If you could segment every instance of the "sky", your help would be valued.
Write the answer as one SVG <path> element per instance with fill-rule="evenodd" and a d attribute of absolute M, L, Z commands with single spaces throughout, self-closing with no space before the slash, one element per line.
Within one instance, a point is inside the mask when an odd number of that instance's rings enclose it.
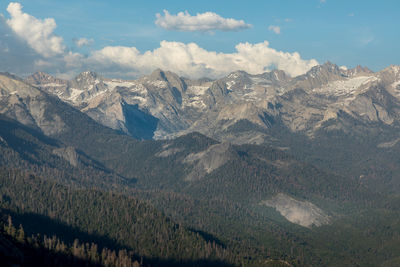
<path fill-rule="evenodd" d="M 215 0 L 192 1 L 80 0 L 34 0 L 8 1 L 0 0 L 0 71 L 6 71 L 22 76 L 26 76 L 36 71 L 43 71 L 68 79 L 81 71 L 93 70 L 107 77 L 134 78 L 147 74 L 157 68 L 173 71 L 182 76 L 193 78 L 207 77 L 218 78 L 237 70 L 242 70 L 255 74 L 280 68 L 292 76 L 301 75 L 317 64 L 322 64 L 327 61 L 350 68 L 360 65 L 368 67 L 374 71 L 378 71 L 390 65 L 400 65 L 400 54 L 397 47 L 400 42 L 400 1 L 390 0 L 302 0 L 261 0 L 257 1 Z"/>

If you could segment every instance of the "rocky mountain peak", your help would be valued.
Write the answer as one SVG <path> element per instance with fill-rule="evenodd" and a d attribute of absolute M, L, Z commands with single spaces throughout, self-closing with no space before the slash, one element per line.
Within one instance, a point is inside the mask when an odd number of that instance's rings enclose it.
<path fill-rule="evenodd" d="M 251 85 L 252 84 L 251 75 L 244 71 L 236 71 L 231 73 L 227 76 L 218 81 L 214 82 L 215 83 L 219 83 L 217 82 L 222 81 L 226 83 L 225 87 L 229 90 L 234 90 L 232 91 L 244 89 Z"/>
<path fill-rule="evenodd" d="M 292 78 L 281 70 L 274 70 L 261 74 L 253 75 L 243 71 L 236 71 L 218 80 L 192 80 L 180 77 L 173 72 L 157 69 L 150 74 L 133 81 L 104 79 L 92 71 L 83 72 L 64 86 L 54 83 L 54 77 L 44 73 L 35 73 L 30 79 L 44 82 L 38 85 L 34 81 L 35 87 L 52 94 L 80 109 L 98 122 L 115 129 L 122 130 L 139 138 L 169 138 L 185 132 L 197 131 L 223 140 L 225 132 L 237 134 L 238 141 L 244 140 L 243 129 L 255 129 L 254 140 L 262 140 L 265 129 L 280 122 L 290 130 L 295 132 L 302 131 L 311 136 L 318 129 L 322 129 L 327 122 L 337 118 L 340 110 L 349 115 L 352 119 L 390 122 L 398 115 L 382 109 L 386 106 L 380 99 L 364 94 L 374 89 L 373 85 L 379 82 L 394 97 L 400 99 L 400 66 L 391 66 L 376 74 L 365 67 L 359 66 L 349 69 L 327 62 L 325 64 L 313 67 L 308 73 Z M 141 135 L 144 125 L 151 130 L 151 134 Z M 231 135 L 232 141 L 237 136 Z M 152 122 L 149 128 L 147 122 Z M 369 114 L 365 119 L 365 114 Z M 261 131 L 262 135 L 257 134 Z"/>
<path fill-rule="evenodd" d="M 322 76 L 331 75 L 341 75 L 341 71 L 339 67 L 335 64 L 332 63 L 328 61 L 322 65 L 320 65 L 312 67 L 310 71 L 308 71 L 306 75 L 309 74 L 311 75 L 309 76 L 319 76 L 324 75 Z"/>
<path fill-rule="evenodd" d="M 22 79 L 17 76 L 15 76 L 15 75 L 8 72 L 0 72 L 0 75 L 7 77 L 11 79 L 22 81 Z"/>
<path fill-rule="evenodd" d="M 400 66 L 392 65 L 384 69 L 377 73 L 377 75 L 383 83 L 384 83 L 391 86 L 388 86 L 392 88 L 397 88 L 400 83 Z M 399 95 L 399 91 L 394 94 Z"/>
<path fill-rule="evenodd" d="M 381 71 L 382 72 L 390 73 L 395 75 L 400 74 L 400 66 L 396 65 L 390 65 L 390 66 L 386 68 Z"/>
<path fill-rule="evenodd" d="M 226 77 L 230 78 L 232 77 L 237 78 L 242 78 L 247 77 L 250 75 L 246 72 L 241 70 L 236 70 L 238 71 L 235 71 L 231 73 Z"/>
<path fill-rule="evenodd" d="M 43 72 L 35 72 L 35 73 L 29 76 L 25 79 L 25 83 L 26 82 L 33 85 L 46 84 L 52 83 L 57 84 L 64 84 L 68 81 L 65 81 L 61 79 L 59 79 L 47 73 Z"/>
<path fill-rule="evenodd" d="M 165 81 L 167 80 L 165 72 L 161 69 L 158 68 L 156 69 L 147 77 L 151 80 L 158 80 Z"/>
<path fill-rule="evenodd" d="M 281 70 L 276 69 L 269 72 L 267 72 L 260 75 L 259 76 L 267 80 L 278 82 L 282 82 L 290 80 L 290 76 L 288 76 L 285 72 Z"/>
<path fill-rule="evenodd" d="M 372 72 L 369 68 L 361 66 L 362 65 L 358 65 L 354 68 L 350 69 L 346 71 L 347 76 L 352 77 L 358 76 L 361 75 L 366 75 L 373 74 L 373 70 Z"/>
<path fill-rule="evenodd" d="M 185 91 L 187 87 L 186 84 L 183 79 L 176 74 L 172 72 L 168 71 L 164 71 L 160 69 L 155 69 L 148 77 L 147 75 L 147 79 L 154 82 L 155 81 L 161 81 L 167 83 L 171 88 L 175 88 L 182 93 L 183 92 Z"/>
<path fill-rule="evenodd" d="M 36 96 L 40 93 L 37 89 L 30 85 L 26 83 L 21 79 L 11 74 L 7 73 L 0 73 L 0 97 L 4 95 L 5 96 L 15 95 L 22 96 Z"/>
<path fill-rule="evenodd" d="M 294 88 L 302 88 L 306 90 L 310 90 L 312 88 L 318 88 L 332 81 L 345 79 L 343 78 L 347 76 L 343 72 L 337 65 L 330 62 L 326 62 L 325 64 L 312 67 L 306 74 L 298 76 L 293 80 L 293 84 Z"/>
<path fill-rule="evenodd" d="M 90 71 L 85 71 L 76 76 L 75 81 L 79 82 L 86 81 L 93 81 L 97 79 L 101 78 L 97 73 Z"/>

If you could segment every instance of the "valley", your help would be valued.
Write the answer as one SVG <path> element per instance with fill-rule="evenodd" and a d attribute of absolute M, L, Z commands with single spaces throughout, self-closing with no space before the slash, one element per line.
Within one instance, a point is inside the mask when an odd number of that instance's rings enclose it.
<path fill-rule="evenodd" d="M 400 182 L 399 157 L 400 95 L 396 92 L 400 79 L 400 66 L 391 66 L 375 73 L 362 66 L 347 70 L 328 62 L 314 67 L 305 74 L 293 77 L 278 69 L 255 76 L 239 70 L 219 79 L 189 79 L 159 69 L 136 80 L 107 79 L 87 70 L 69 81 L 43 73 L 36 73 L 23 79 L 7 73 L 0 74 L 0 197 L 1 212 L 23 226 L 27 234 L 55 235 L 67 244 L 73 244 L 75 237 L 81 242 L 96 243 L 100 249 L 126 250 L 130 253 L 132 262 L 147 266 L 396 266 L 400 249 L 399 196 Z M 31 247 L 18 248 L 29 252 Z M 36 220 L 43 222 L 42 226 L 35 224 Z"/>

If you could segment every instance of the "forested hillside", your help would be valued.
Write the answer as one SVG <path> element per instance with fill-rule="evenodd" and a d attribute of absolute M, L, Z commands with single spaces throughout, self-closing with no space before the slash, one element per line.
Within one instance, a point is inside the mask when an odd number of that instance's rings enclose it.
<path fill-rule="evenodd" d="M 311 139 L 300 133 L 293 133 L 271 120 L 270 128 L 261 130 L 269 136 L 271 143 L 235 145 L 229 142 L 221 142 L 196 132 L 165 140 L 139 140 L 99 124 L 84 113 L 37 88 L 7 75 L 6 80 L 11 86 L 3 99 L 5 111 L 0 118 L 0 201 L 5 226 L 0 239 L 6 252 L 9 247 L 13 251 L 6 261 L 24 266 L 30 260 L 41 265 L 42 261 L 36 255 L 43 255 L 50 265 L 57 265 L 60 256 L 67 264 L 74 262 L 91 265 L 119 265 L 118 260 L 145 266 L 375 266 L 396 266 L 400 249 L 399 197 L 396 190 L 397 146 L 383 143 L 386 150 L 382 152 L 379 143 L 396 135 L 388 130 L 380 140 L 373 139 L 374 135 L 359 136 L 347 135 L 340 131 L 319 132 Z M 256 124 L 240 119 L 225 130 L 246 135 Z M 20 90 L 21 97 L 16 99 L 12 90 Z M 7 219 L 12 218 L 14 229 Z M 377 156 L 370 151 L 378 151 Z"/>
<path fill-rule="evenodd" d="M 38 177 L 17 171 L 8 171 L 2 170 L 0 174 L 1 187 L 1 208 L 5 214 L 11 214 L 15 222 L 23 224 L 26 235 L 39 233 L 50 237 L 54 235 L 71 244 L 77 238 L 85 243 L 95 242 L 98 246 L 116 249 L 128 249 L 137 260 L 143 259 L 146 264 L 179 264 L 199 265 L 203 264 L 218 265 L 239 262 L 236 256 L 211 240 L 207 241 L 199 234 L 188 230 L 164 216 L 149 205 L 130 197 L 108 192 L 93 190 L 74 189 L 51 182 L 45 181 Z"/>

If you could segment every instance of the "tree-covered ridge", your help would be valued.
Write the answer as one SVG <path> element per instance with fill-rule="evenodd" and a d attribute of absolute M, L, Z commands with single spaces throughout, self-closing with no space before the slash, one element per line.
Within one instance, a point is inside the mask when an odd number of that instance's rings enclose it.
<path fill-rule="evenodd" d="M 37 131 L 6 118 L 0 119 L 0 160 L 4 176 L 0 185 L 1 206 L 30 234 L 45 232 L 48 237 L 55 234 L 66 244 L 73 244 L 75 237 L 85 243 L 95 243 L 115 250 L 124 249 L 133 250 L 137 260 L 143 257 L 145 263 L 164 265 L 242 265 L 279 264 L 269 259 L 279 259 L 295 266 L 377 266 L 396 262 L 400 250 L 398 197 L 379 194 L 379 187 L 372 195 L 364 180 L 355 175 L 345 175 L 352 158 L 362 159 L 363 149 L 355 150 L 361 142 L 351 144 L 352 139 L 330 136 L 320 144 L 306 148 L 310 144 L 295 136 L 285 136 L 296 140 L 289 151 L 264 146 L 248 145 L 226 145 L 196 133 L 165 141 L 138 141 L 97 124 L 84 115 L 63 105 L 69 127 L 63 134 L 50 138 Z M 327 210 L 332 219 L 330 225 L 305 229 L 288 221 L 273 208 L 260 205 L 261 201 L 282 193 L 301 200 L 308 200 Z M 338 157 L 348 164 L 333 173 L 303 162 L 305 160 L 316 164 L 320 156 L 332 159 L 324 169 L 332 170 Z M 323 145 L 333 141 L 343 140 L 337 151 Z M 373 176 L 384 172 L 395 172 L 397 166 L 387 170 L 383 164 Z M 220 157 L 222 164 L 208 172 L 212 162 Z M 76 163 L 61 153 L 74 152 L 77 157 Z M 386 156 L 397 160 L 398 151 L 394 149 Z M 312 159 L 306 157 L 310 149 L 316 151 Z M 143 199 L 149 201 L 158 211 L 145 203 Z M 342 151 L 344 144 L 350 148 Z M 284 148 L 284 143 L 275 145 Z"/>
<path fill-rule="evenodd" d="M 61 142 L 55 139 L 46 136 L 34 129 L 25 126 L 11 119 L 0 115 L 0 166 L 28 171 L 49 179 L 56 179 L 61 183 L 79 186 L 87 186 L 104 187 L 111 188 L 113 183 L 123 184 L 126 180 L 107 169 L 100 163 L 92 159 L 79 150 L 65 145 Z"/>
<path fill-rule="evenodd" d="M 127 248 L 136 254 L 150 259 L 173 263 L 197 261 L 224 262 L 237 262 L 236 256 L 231 253 L 220 245 L 204 240 L 200 235 L 190 231 L 172 221 L 148 205 L 133 198 L 109 192 L 103 192 L 95 190 L 75 190 L 52 182 L 46 181 L 34 176 L 22 174 L 18 172 L 2 170 L 0 180 L 1 208 L 15 212 L 22 221 L 24 215 L 35 214 L 42 215 L 65 226 L 72 227 L 77 233 L 82 232 L 90 235 L 106 237 L 110 243 L 117 247 Z M 46 233 L 46 225 L 37 226 L 32 222 L 25 222 L 25 229 L 31 228 Z M 51 236 L 51 232 L 46 234 Z"/>
<path fill-rule="evenodd" d="M 76 238 L 72 244 L 66 244 L 55 235 L 51 237 L 36 235 L 27 236 L 21 223 L 17 229 L 14 225 L 11 216 L 8 215 L 6 222 L 0 222 L 0 259 L 3 266 L 96 266 L 102 266 L 109 267 L 114 266 L 139 267 L 144 265 L 135 259 L 133 253 L 126 250 L 113 251 L 104 247 L 101 251 L 96 243 L 81 243 Z M 6 214 L 1 213 L 4 219 Z"/>

